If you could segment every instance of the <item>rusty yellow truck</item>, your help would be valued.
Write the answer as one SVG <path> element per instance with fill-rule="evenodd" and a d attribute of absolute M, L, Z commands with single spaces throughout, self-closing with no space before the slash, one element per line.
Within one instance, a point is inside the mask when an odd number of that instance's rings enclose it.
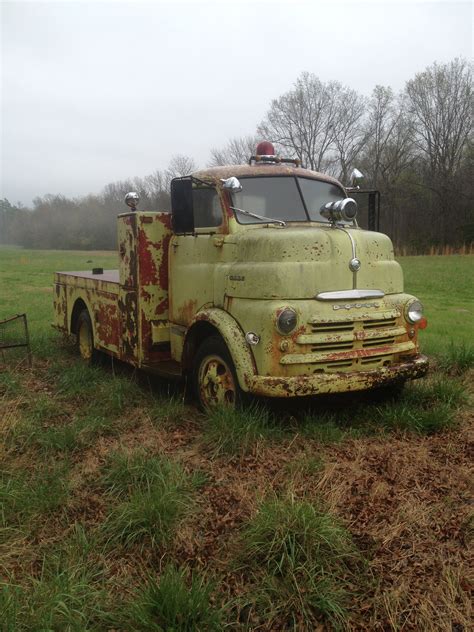
<path fill-rule="evenodd" d="M 422 305 L 416 297 L 404 293 L 402 268 L 394 259 L 393 245 L 386 235 L 358 227 L 356 220 L 357 205 L 338 180 L 301 167 L 298 161 L 276 157 L 271 143 L 262 142 L 247 165 L 209 168 L 171 182 L 171 213 L 138 211 L 136 193 L 126 196 L 131 211 L 118 215 L 119 270 L 98 270 L 55 273 L 54 325 L 62 331 L 76 336 L 80 353 L 87 360 L 101 351 L 134 366 L 167 377 L 186 377 L 202 407 L 238 403 L 246 394 L 285 398 L 370 389 L 424 376 L 428 367 L 427 358 L 419 352 L 418 330 L 426 326 Z"/>

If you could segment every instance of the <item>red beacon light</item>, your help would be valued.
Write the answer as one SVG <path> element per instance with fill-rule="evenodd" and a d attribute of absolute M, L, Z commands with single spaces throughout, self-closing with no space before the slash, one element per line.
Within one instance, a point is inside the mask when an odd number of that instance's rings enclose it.
<path fill-rule="evenodd" d="M 261 141 L 257 146 L 256 151 L 256 155 L 259 156 L 275 156 L 275 152 L 274 147 L 272 143 L 268 141 Z"/>
<path fill-rule="evenodd" d="M 249 162 L 250 166 L 252 163 L 269 164 L 290 163 L 298 167 L 301 165 L 300 161 L 297 159 L 283 158 L 275 154 L 275 150 L 273 144 L 268 141 L 260 141 L 256 148 L 256 154 L 251 156 Z"/>

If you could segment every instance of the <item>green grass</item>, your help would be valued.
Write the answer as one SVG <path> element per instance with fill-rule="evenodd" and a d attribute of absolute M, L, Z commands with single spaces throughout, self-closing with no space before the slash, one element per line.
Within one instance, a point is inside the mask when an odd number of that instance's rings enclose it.
<path fill-rule="evenodd" d="M 48 560 L 44 560 L 39 577 L 33 579 L 28 586 L 15 585 L 13 579 L 3 585 L 0 584 L 0 611 L 2 619 L 1 629 L 7 632 L 24 632 L 54 630 L 66 630 L 70 632 L 79 632 L 104 629 L 104 609 L 105 591 L 99 573 L 81 564 L 73 566 L 65 564 L 59 555 L 55 555 Z"/>
<path fill-rule="evenodd" d="M 52 322 L 53 282 L 55 271 L 68 270 L 90 270 L 94 267 L 102 267 L 106 269 L 118 268 L 117 252 L 41 251 L 0 247 L 0 319 L 20 313 L 27 313 L 33 351 L 37 357 L 49 357 L 57 351 L 56 336 L 50 325 Z"/>
<path fill-rule="evenodd" d="M 351 612 L 366 584 L 365 567 L 347 529 L 318 502 L 322 472 L 330 481 L 332 463 L 353 449 L 364 454 L 366 436 L 376 434 L 377 441 L 389 443 L 394 430 L 406 441 L 427 443 L 432 439 L 419 437 L 457 428 L 460 409 L 468 403 L 466 371 L 473 367 L 473 339 L 472 257 L 402 257 L 407 292 L 415 294 L 425 303 L 429 327 L 420 333 L 423 350 L 436 356 L 435 371 L 429 378 L 407 385 L 403 393 L 392 400 L 354 399 L 357 403 L 322 404 L 286 412 L 264 405 L 240 411 L 216 410 L 204 417 L 183 404 L 180 391 L 166 382 L 157 385 L 120 366 L 87 366 L 77 359 L 74 349 L 51 328 L 53 270 L 116 266 L 116 253 L 40 252 L 0 248 L 0 317 L 27 311 L 34 352 L 33 372 L 16 366 L 23 352 L 3 355 L 12 368 L 0 368 L 0 566 L 7 581 L 0 589 L 0 630 L 219 630 L 233 625 L 238 629 L 316 629 L 324 621 L 329 630 L 355 625 Z M 347 524 L 356 538 L 365 527 L 346 515 Z M 457 450 L 458 433 L 451 432 L 442 437 Z M 272 494 L 276 494 L 252 511 L 262 494 Z M 472 529 L 463 517 L 462 530 Z M 403 623 L 403 612 L 393 620 Z"/>
<path fill-rule="evenodd" d="M 306 438 L 314 440 L 323 445 L 343 442 L 347 438 L 360 436 L 362 431 L 355 427 L 351 427 L 350 422 L 347 418 L 347 413 L 338 414 L 333 412 L 327 412 L 322 414 L 316 415 L 313 413 L 306 413 L 294 428 L 297 431 Z"/>
<path fill-rule="evenodd" d="M 420 333 L 422 348 L 428 354 L 440 355 L 447 352 L 452 344 L 459 346 L 465 345 L 473 354 L 474 324 L 474 257 L 470 255 L 454 255 L 450 256 L 418 256 L 397 258 L 403 269 L 405 281 L 405 291 L 418 297 L 424 305 L 428 324 L 428 328 Z"/>
<path fill-rule="evenodd" d="M 463 342 L 457 346 L 452 340 L 448 348 L 438 356 L 438 361 L 441 368 L 443 371 L 456 375 L 461 375 L 468 370 L 474 367 L 474 346 Z"/>
<path fill-rule="evenodd" d="M 273 499 L 263 503 L 256 514 L 243 530 L 240 558 L 249 570 L 254 571 L 257 589 L 256 609 L 261 611 L 262 620 L 268 621 L 277 615 L 284 618 L 295 630 L 302 621 L 307 630 L 321 617 L 330 622 L 336 627 L 342 626 L 346 620 L 346 605 L 349 598 L 347 577 L 351 574 L 350 567 L 359 560 L 359 556 L 346 529 L 332 516 L 323 509 L 307 502 L 291 499 Z"/>
<path fill-rule="evenodd" d="M 114 426 L 110 419 L 102 417 L 86 415 L 87 416 L 78 416 L 71 422 L 65 425 L 54 426 L 34 431 L 30 437 L 29 442 L 37 443 L 37 446 L 47 451 L 68 452 L 83 449 L 92 445 L 99 436 L 114 433 Z"/>
<path fill-rule="evenodd" d="M 91 413 L 113 416 L 121 414 L 127 407 L 135 405 L 142 399 L 142 391 L 135 381 L 129 377 L 111 374 L 106 368 L 92 365 L 88 365 L 82 362 L 71 363 L 70 359 L 56 359 L 49 369 L 49 374 L 55 383 L 57 395 L 61 396 L 65 401 L 74 398 L 87 399 L 89 409 Z"/>
<path fill-rule="evenodd" d="M 179 569 L 172 565 L 167 565 L 163 571 L 158 581 L 153 577 L 149 577 L 147 583 L 138 590 L 133 601 L 127 607 L 125 619 L 126 623 L 126 629 L 139 632 L 146 630 L 153 632 L 209 632 L 222 630 L 222 611 L 211 603 L 212 595 L 215 587 L 213 583 L 208 583 L 198 574 L 189 572 L 186 568 Z"/>
<path fill-rule="evenodd" d="M 101 481 L 106 490 L 118 496 L 125 496 L 135 489 L 146 490 L 157 484 L 165 487 L 170 480 L 178 487 L 186 488 L 187 486 L 198 487 L 204 482 L 200 472 L 186 473 L 180 465 L 162 456 L 150 455 L 143 451 L 137 451 L 130 454 L 119 452 L 114 452 L 110 454 L 104 468 Z"/>
<path fill-rule="evenodd" d="M 226 407 L 220 407 L 210 411 L 206 415 L 204 430 L 204 442 L 208 445 L 214 456 L 231 455 L 244 455 L 255 451 L 263 441 L 281 437 L 283 433 L 281 428 L 276 422 L 274 417 L 270 411 L 262 406 L 256 404 L 242 409 L 233 410 Z"/>
<path fill-rule="evenodd" d="M 120 454 L 113 454 L 106 465 L 102 481 L 108 491 L 120 499 L 119 504 L 113 507 L 103 526 L 104 537 L 110 546 L 122 543 L 125 547 L 137 544 L 158 548 L 171 541 L 181 519 L 190 512 L 194 504 L 193 492 L 203 483 L 200 477 L 187 474 L 180 465 L 163 457 L 149 456 L 143 453 L 136 453 L 131 456 Z"/>
<path fill-rule="evenodd" d="M 39 426 L 41 424 L 49 423 L 63 416 L 64 412 L 59 401 L 50 395 L 40 394 L 38 396 L 28 402 L 27 415 L 31 422 Z"/>
<path fill-rule="evenodd" d="M 168 395 L 163 395 L 155 398 L 152 405 L 150 408 L 150 417 L 153 423 L 159 426 L 165 423 L 168 425 L 176 425 L 184 413 L 185 407 L 182 398 L 175 394 L 170 394 Z"/>
<path fill-rule="evenodd" d="M 452 427 L 457 421 L 456 412 L 469 401 L 464 382 L 454 377 L 445 374 L 432 376 L 408 384 L 393 397 L 390 392 L 381 394 L 367 394 L 366 400 L 357 401 L 337 410 L 308 411 L 299 419 L 294 419 L 291 427 L 293 431 L 321 445 L 336 444 L 351 438 L 359 438 L 392 430 L 412 431 L 418 434 L 432 434 Z"/>
<path fill-rule="evenodd" d="M 0 397 L 11 397 L 19 395 L 23 392 L 23 387 L 19 378 L 17 374 L 16 376 L 11 370 L 6 370 L 1 372 L 0 373 Z"/>
<path fill-rule="evenodd" d="M 432 434 L 449 428 L 456 423 L 456 411 L 467 399 L 463 383 L 445 376 L 428 379 L 409 385 L 396 401 L 387 403 L 377 408 L 373 419 L 374 423 L 387 429 L 407 430 L 422 434 Z"/>
<path fill-rule="evenodd" d="M 22 471 L 0 471 L 0 529 L 6 532 L 11 528 L 22 529 L 29 525 L 32 519 L 63 507 L 69 496 L 69 482 L 68 467 L 66 463 L 45 464 L 40 468 L 28 474 Z"/>

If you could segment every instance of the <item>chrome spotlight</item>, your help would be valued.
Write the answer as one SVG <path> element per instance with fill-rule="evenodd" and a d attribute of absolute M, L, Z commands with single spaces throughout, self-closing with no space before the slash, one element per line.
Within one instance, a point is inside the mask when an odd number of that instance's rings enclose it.
<path fill-rule="evenodd" d="M 135 212 L 140 199 L 138 193 L 136 192 L 130 192 L 126 194 L 125 199 L 125 204 L 128 206 Z"/>

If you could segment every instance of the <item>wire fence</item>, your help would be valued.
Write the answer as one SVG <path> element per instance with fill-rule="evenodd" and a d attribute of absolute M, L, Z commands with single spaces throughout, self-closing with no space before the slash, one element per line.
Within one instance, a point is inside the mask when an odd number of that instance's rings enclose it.
<path fill-rule="evenodd" d="M 32 363 L 32 358 L 29 335 L 27 320 L 26 314 L 19 314 L 0 321 L 0 356 L 5 364 L 7 359 L 6 352 L 15 349 L 25 349 L 29 366 L 31 367 Z"/>

